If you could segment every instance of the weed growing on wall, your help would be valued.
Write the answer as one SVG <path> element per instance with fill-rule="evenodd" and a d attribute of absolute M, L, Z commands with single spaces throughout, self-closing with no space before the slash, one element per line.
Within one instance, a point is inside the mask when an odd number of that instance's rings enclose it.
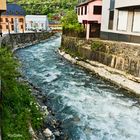
<path fill-rule="evenodd" d="M 91 48 L 93 51 L 97 51 L 105 45 L 101 42 L 99 41 L 95 41 L 91 44 Z"/>

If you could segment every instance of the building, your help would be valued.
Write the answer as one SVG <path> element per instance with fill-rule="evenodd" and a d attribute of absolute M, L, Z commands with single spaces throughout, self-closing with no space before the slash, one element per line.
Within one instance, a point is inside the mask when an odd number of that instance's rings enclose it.
<path fill-rule="evenodd" d="M 0 0 L 0 14 L 4 11 L 6 11 L 6 0 Z"/>
<path fill-rule="evenodd" d="M 44 31 L 48 30 L 48 20 L 47 15 L 26 15 L 26 19 L 25 17 L 26 21 L 26 30 L 29 31 L 36 31 L 34 30 L 40 31 Z"/>
<path fill-rule="evenodd" d="M 101 31 L 101 37 L 102 39 L 106 39 L 120 41 L 131 42 L 140 43 L 140 0 L 103 0 L 102 20 Z"/>
<path fill-rule="evenodd" d="M 24 32 L 25 28 L 25 12 L 22 8 L 22 7 L 16 4 L 7 4 L 7 11 L 3 12 L 0 19 L 1 24 L 0 25 L 0 29 L 1 29 L 3 33 L 20 33 Z"/>
<path fill-rule="evenodd" d="M 78 7 L 75 9 L 77 9 L 78 19 L 79 23 L 83 24 L 86 29 L 86 39 L 89 39 L 89 37 L 99 37 L 100 35 L 101 18 L 102 8 L 102 0 L 85 0 L 87 1 L 83 1 L 81 2 L 80 0 L 80 4 L 76 6 Z"/>

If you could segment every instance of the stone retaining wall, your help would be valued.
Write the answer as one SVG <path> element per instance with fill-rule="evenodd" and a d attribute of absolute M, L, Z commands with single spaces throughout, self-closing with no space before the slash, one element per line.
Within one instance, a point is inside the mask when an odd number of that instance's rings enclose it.
<path fill-rule="evenodd" d="M 64 36 L 63 34 L 62 39 L 62 49 L 63 49 L 69 53 L 73 54 L 73 55 L 81 57 L 83 59 L 87 59 L 99 62 L 108 66 L 122 71 L 132 75 L 140 78 L 140 44 L 125 43 L 123 42 L 108 41 L 95 39 L 88 40 L 84 40 L 74 37 Z M 94 42 L 96 46 L 93 45 Z"/>
<path fill-rule="evenodd" d="M 34 44 L 39 42 L 43 40 L 45 40 L 54 34 L 55 33 L 41 32 L 36 33 L 38 32 L 34 32 L 32 33 L 26 33 L 12 34 L 4 36 L 2 40 L 1 41 L 0 46 L 4 46 L 13 47 L 11 48 L 17 47 L 23 45 L 30 44 Z"/>

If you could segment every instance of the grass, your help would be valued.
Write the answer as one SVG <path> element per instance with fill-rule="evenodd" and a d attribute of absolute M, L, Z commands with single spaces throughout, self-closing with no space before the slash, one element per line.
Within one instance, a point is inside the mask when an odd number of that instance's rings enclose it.
<path fill-rule="evenodd" d="M 12 54 L 8 49 L 0 48 L 0 57 L 1 55 L 0 64 L 1 70 L 0 72 L 2 84 L 1 82 L 2 96 L 2 98 L 0 104 L 0 106 L 2 113 L 1 117 L 2 137 L 3 140 L 30 140 L 31 136 L 29 132 L 29 123 L 31 123 L 34 129 L 35 130 L 39 129 L 42 125 L 42 115 L 37 104 L 35 99 L 32 95 L 30 90 L 28 86 L 22 83 L 19 83 L 17 79 L 20 75 L 17 71 L 17 67 L 19 66 L 17 61 L 13 59 L 13 55 Z"/>

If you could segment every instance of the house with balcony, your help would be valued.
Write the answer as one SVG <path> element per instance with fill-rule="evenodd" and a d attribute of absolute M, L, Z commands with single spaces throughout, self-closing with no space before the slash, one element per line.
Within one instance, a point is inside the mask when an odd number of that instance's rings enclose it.
<path fill-rule="evenodd" d="M 22 7 L 16 4 L 7 4 L 7 9 L 4 13 L 3 11 L 0 18 L 0 29 L 1 29 L 3 33 L 23 33 L 25 29 L 25 12 L 22 8 Z"/>
<path fill-rule="evenodd" d="M 83 24 L 86 29 L 86 39 L 89 39 L 91 37 L 99 37 L 100 35 L 101 20 L 102 6 L 102 0 L 88 0 L 84 1 L 79 1 L 81 2 L 77 5 L 76 9 L 77 9 L 78 20 L 80 24 Z"/>
<path fill-rule="evenodd" d="M 140 0 L 103 0 L 102 17 L 101 33 L 100 37 L 103 39 L 120 41 L 140 43 Z"/>

